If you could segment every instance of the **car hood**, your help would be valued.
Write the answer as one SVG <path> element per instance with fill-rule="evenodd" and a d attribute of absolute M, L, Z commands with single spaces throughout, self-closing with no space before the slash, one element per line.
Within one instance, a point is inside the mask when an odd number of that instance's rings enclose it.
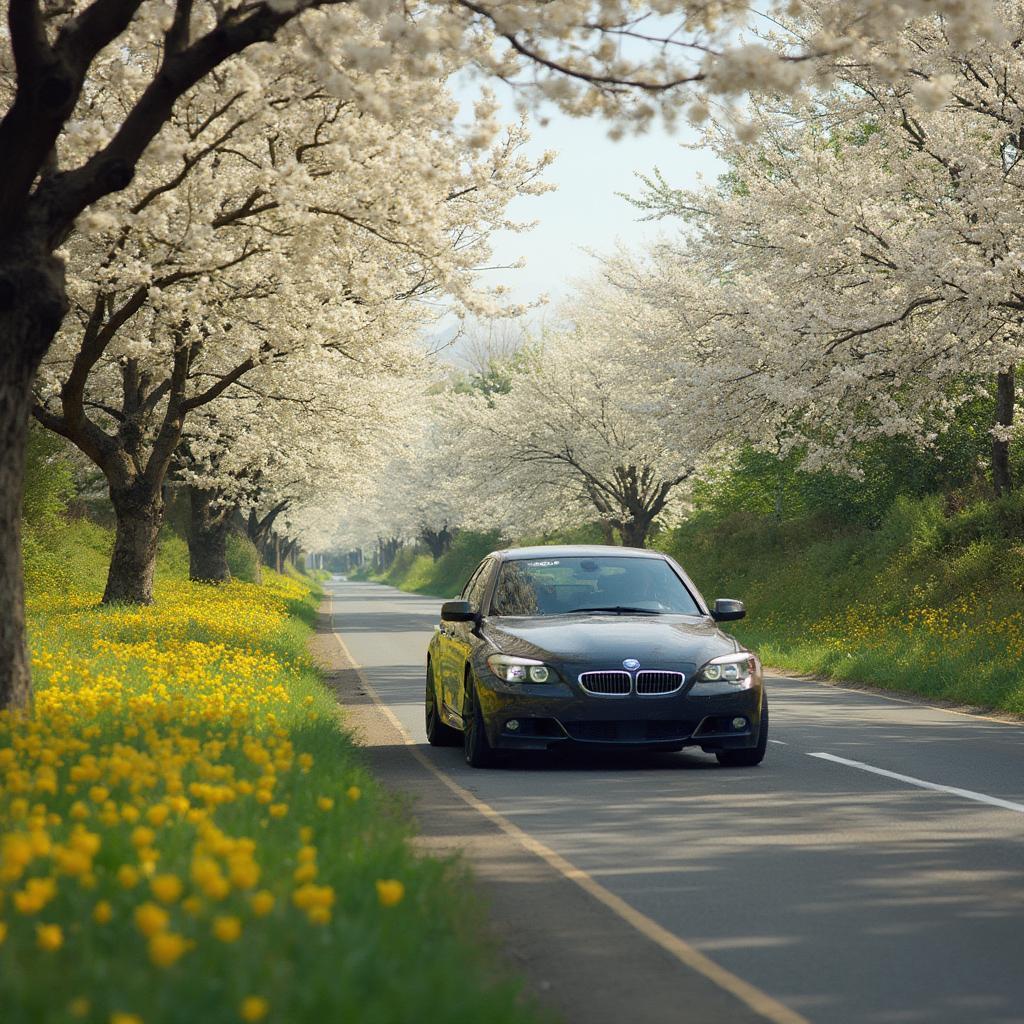
<path fill-rule="evenodd" d="M 491 619 L 483 626 L 484 637 L 502 653 L 552 662 L 607 669 L 621 668 L 624 659 L 635 658 L 643 668 L 667 668 L 684 664 L 699 666 L 712 657 L 735 652 L 742 649 L 734 638 L 724 633 L 708 618 L 677 615 L 615 615 L 584 614 L 552 617 Z"/>

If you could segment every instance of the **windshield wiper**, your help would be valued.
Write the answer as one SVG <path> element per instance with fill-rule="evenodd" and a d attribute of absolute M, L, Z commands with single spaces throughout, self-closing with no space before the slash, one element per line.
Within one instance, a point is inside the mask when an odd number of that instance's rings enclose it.
<path fill-rule="evenodd" d="M 564 614 L 570 614 L 590 612 L 625 614 L 638 614 L 657 615 L 666 614 L 662 611 L 646 608 L 619 605 L 621 606 L 593 607 L 588 607 L 573 609 Z"/>

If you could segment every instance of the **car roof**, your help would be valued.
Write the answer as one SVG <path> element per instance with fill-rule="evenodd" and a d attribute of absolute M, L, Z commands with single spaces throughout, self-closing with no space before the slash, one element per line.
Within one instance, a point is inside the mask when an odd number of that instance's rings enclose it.
<path fill-rule="evenodd" d="M 540 545 L 536 546 L 505 549 L 492 552 L 490 556 L 503 560 L 512 560 L 536 558 L 567 557 L 587 557 L 610 556 L 666 559 L 663 553 L 649 549 L 624 547 L 609 545 Z"/>

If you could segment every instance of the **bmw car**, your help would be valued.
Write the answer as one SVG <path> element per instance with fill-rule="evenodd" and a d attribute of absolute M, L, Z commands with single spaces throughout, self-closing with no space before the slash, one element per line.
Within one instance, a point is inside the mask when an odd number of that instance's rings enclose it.
<path fill-rule="evenodd" d="M 544 546 L 494 551 L 479 564 L 457 600 L 445 602 L 428 650 L 424 712 L 428 739 L 432 745 L 463 745 L 466 761 L 475 768 L 489 766 L 501 751 L 538 750 L 574 745 L 677 751 L 691 745 L 713 754 L 724 766 L 755 766 L 764 759 L 768 730 L 768 708 L 759 658 L 719 628 L 719 623 L 744 617 L 741 601 L 719 598 L 710 608 L 681 567 L 670 557 L 650 550 L 600 546 Z"/>

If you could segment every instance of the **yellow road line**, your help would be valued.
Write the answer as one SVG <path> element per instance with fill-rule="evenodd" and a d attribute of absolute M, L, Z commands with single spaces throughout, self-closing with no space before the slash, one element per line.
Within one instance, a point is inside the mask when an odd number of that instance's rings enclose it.
<path fill-rule="evenodd" d="M 514 824 L 495 809 L 475 796 L 430 762 L 418 748 L 419 744 L 407 731 L 393 711 L 382 700 L 349 650 L 338 631 L 334 635 L 346 659 L 356 673 L 374 703 L 396 729 L 411 753 L 424 768 L 435 776 L 457 796 L 527 850 L 540 858 L 565 878 L 573 882 L 677 960 L 738 999 L 763 1018 L 776 1024 L 809 1024 L 808 1020 L 769 995 L 706 957 L 696 949 L 604 887 L 590 875 Z M 331 613 L 333 630 L 333 596 L 331 597 Z"/>

